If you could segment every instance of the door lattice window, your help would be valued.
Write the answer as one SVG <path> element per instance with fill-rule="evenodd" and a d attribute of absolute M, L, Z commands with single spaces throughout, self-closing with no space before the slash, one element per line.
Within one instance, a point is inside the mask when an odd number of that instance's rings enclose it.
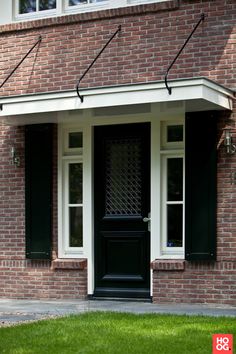
<path fill-rule="evenodd" d="M 114 138 L 106 141 L 106 151 L 107 155 L 106 157 L 105 180 L 105 213 L 107 216 L 118 215 L 141 215 L 141 203 L 142 199 L 141 190 L 141 181 L 142 177 L 141 170 L 141 138 Z"/>

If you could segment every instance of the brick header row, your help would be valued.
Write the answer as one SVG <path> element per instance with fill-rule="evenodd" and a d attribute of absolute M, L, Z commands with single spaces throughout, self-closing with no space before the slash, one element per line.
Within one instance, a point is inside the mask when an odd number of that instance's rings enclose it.
<path fill-rule="evenodd" d="M 170 0 L 164 2 L 133 6 L 91 12 L 74 14 L 68 15 L 58 16 L 47 18 L 32 20 L 33 21 L 16 22 L 9 24 L 0 26 L 0 33 L 12 32 L 17 31 L 24 30 L 33 29 L 51 26 L 60 25 L 70 24 L 80 22 L 92 21 L 132 15 L 138 15 L 143 13 L 172 10 L 179 8 L 179 0 Z"/>
<path fill-rule="evenodd" d="M 164 271 L 162 270 L 169 271 L 177 271 L 182 270 L 182 272 L 185 268 L 185 261 L 183 260 L 156 260 L 151 263 L 151 269 L 153 269 L 155 271 Z"/>
<path fill-rule="evenodd" d="M 57 259 L 52 261 L 51 268 L 52 270 L 61 269 L 79 270 L 83 270 L 86 269 L 87 265 L 87 259 Z"/>
<path fill-rule="evenodd" d="M 236 261 L 225 261 L 221 262 L 201 261 L 187 262 L 184 260 L 171 260 L 167 259 L 159 260 L 161 259 L 157 259 L 152 262 L 151 263 L 151 269 L 154 271 L 184 271 L 185 269 L 197 271 L 201 271 L 205 270 L 212 271 L 216 271 L 218 270 L 230 272 L 230 271 L 234 272 L 236 269 Z"/>

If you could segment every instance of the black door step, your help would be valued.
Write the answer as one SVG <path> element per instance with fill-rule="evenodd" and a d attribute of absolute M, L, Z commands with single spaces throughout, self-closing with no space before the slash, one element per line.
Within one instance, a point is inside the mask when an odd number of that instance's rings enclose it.
<path fill-rule="evenodd" d="M 108 297 L 92 295 L 89 295 L 88 298 L 88 300 L 106 301 L 111 301 L 128 302 L 135 302 L 146 303 L 150 303 L 152 302 L 152 298 L 134 298 L 128 297 L 130 298 L 120 297 Z"/>

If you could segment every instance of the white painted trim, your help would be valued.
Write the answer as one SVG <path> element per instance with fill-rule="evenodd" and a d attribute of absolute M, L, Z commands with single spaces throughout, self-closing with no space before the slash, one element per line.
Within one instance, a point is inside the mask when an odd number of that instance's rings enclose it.
<path fill-rule="evenodd" d="M 68 232 L 69 228 L 68 222 L 69 218 L 68 211 L 68 207 L 72 206 L 68 200 L 69 195 L 68 184 L 69 180 L 68 176 L 69 170 L 69 165 L 72 163 L 81 163 L 83 167 L 83 200 L 81 204 L 77 204 L 74 206 L 80 206 L 83 210 L 83 229 L 84 227 L 84 221 L 86 220 L 84 208 L 85 207 L 84 196 L 84 179 L 86 178 L 84 174 L 84 167 L 83 154 L 73 155 L 74 151 L 68 156 L 68 150 L 65 146 L 65 141 L 67 141 L 67 135 L 72 131 L 78 131 L 84 134 L 82 127 L 77 125 L 76 129 L 72 127 L 63 129 L 65 128 L 59 125 L 58 138 L 58 248 L 59 258 L 78 258 L 85 257 L 85 252 L 86 248 L 84 238 L 84 231 L 83 234 L 83 247 L 69 247 L 69 236 Z"/>
<path fill-rule="evenodd" d="M 63 197 L 64 195 L 63 204 L 63 230 L 62 228 L 63 236 L 63 247 L 64 255 L 67 256 L 72 257 L 76 254 L 77 255 L 84 256 L 84 236 L 82 237 L 83 239 L 83 246 L 81 247 L 71 247 L 69 244 L 69 213 L 70 207 L 78 207 L 82 208 L 82 224 L 84 229 L 84 227 L 83 222 L 85 218 L 84 213 L 84 209 L 83 200 L 82 203 L 74 204 L 69 203 L 69 166 L 72 164 L 76 164 L 78 163 L 82 165 L 82 175 L 84 169 L 83 162 L 83 158 L 82 156 L 75 158 L 77 159 L 73 158 L 71 159 L 69 155 L 67 158 L 63 160 L 63 162 L 62 166 L 64 175 L 63 178 Z M 83 183 L 82 185 L 82 191 L 83 189 Z"/>
<path fill-rule="evenodd" d="M 169 258 L 169 256 L 184 256 L 184 245 L 185 233 L 184 226 L 185 222 L 184 213 L 185 208 L 184 189 L 185 170 L 184 167 L 184 151 L 177 153 L 174 150 L 168 154 L 161 155 L 161 163 L 160 167 L 161 173 L 161 200 L 160 204 L 162 209 L 161 212 L 161 241 L 160 239 L 161 247 L 161 255 L 166 257 L 164 258 Z M 167 185 L 167 161 L 172 158 L 183 158 L 183 198 L 181 201 L 169 202 L 167 199 L 167 192 L 168 194 Z M 182 224 L 182 243 L 183 241 L 182 247 L 172 247 L 170 248 L 166 246 L 167 240 L 167 205 L 182 205 L 183 209 Z"/>
<path fill-rule="evenodd" d="M 83 178 L 84 207 L 84 217 L 83 222 L 84 230 L 83 234 L 84 240 L 84 254 L 87 259 L 88 289 L 88 294 L 93 294 L 94 288 L 94 229 L 93 206 L 93 158 L 92 154 L 93 150 L 93 128 L 90 123 L 84 126 L 83 133 L 83 147 L 84 151 L 83 158 L 84 163 Z"/>
<path fill-rule="evenodd" d="M 151 170 L 150 193 L 150 207 L 151 217 L 150 248 L 150 262 L 158 258 L 160 254 L 160 214 L 160 197 L 161 193 L 160 186 L 160 169 L 157 167 L 160 166 L 160 121 L 158 117 L 154 117 L 151 122 Z M 151 280 L 150 282 L 151 286 L 150 291 L 151 297 L 153 294 L 153 281 L 152 279 L 153 275 L 153 271 L 150 272 Z"/>
<path fill-rule="evenodd" d="M 161 191 L 160 187 L 161 187 L 160 163 L 160 130 L 161 124 L 160 126 L 160 121 L 157 116 L 156 118 L 152 120 L 151 125 L 151 253 L 151 261 L 159 257 L 161 253 L 160 242 L 160 225 L 161 221 L 160 218 L 161 212 L 160 205 Z"/>
<path fill-rule="evenodd" d="M 36 11 L 22 14 L 19 13 L 19 0 L 12 0 L 9 2 L 12 2 L 12 12 L 14 21 L 18 22 L 21 21 L 38 19 L 48 17 L 53 17 L 59 14 L 57 8 L 58 7 L 56 3 L 56 8 L 47 10 L 39 11 L 39 0 L 36 0 Z"/>
<path fill-rule="evenodd" d="M 132 115 L 119 117 L 115 115 L 113 116 L 101 117 L 93 116 L 91 110 L 86 110 L 84 116 L 75 114 L 76 122 L 59 124 L 58 155 L 58 227 L 60 236 L 59 239 L 59 258 L 87 258 L 88 264 L 88 294 L 93 294 L 94 288 L 94 240 L 93 201 L 93 127 L 99 125 L 108 125 L 128 123 L 151 122 L 151 218 L 151 240 L 150 261 L 157 259 L 184 259 L 184 254 L 174 254 L 162 255 L 161 250 L 161 231 L 160 227 L 161 221 L 161 171 L 160 166 L 162 153 L 161 148 L 161 122 L 183 122 L 185 113 L 180 110 L 177 114 L 173 109 L 175 113 L 161 109 L 159 105 L 152 105 L 149 113 Z M 61 222 L 62 219 L 61 214 L 63 207 L 62 192 L 61 188 L 62 182 L 62 177 L 61 173 L 63 161 L 69 159 L 74 160 L 79 157 L 76 155 L 65 156 L 63 148 L 64 144 L 63 137 L 65 131 L 76 131 L 83 131 L 83 173 L 84 217 L 83 222 L 84 230 L 83 234 L 84 242 L 83 254 L 77 253 L 68 255 L 63 253 L 62 240 L 63 236 Z M 61 121 L 68 122 L 69 112 L 61 112 Z M 175 153 L 180 153 L 184 151 L 175 149 Z M 152 280 L 151 282 L 151 295 L 152 293 Z M 152 277 L 152 271 L 149 276 Z"/>
<path fill-rule="evenodd" d="M 110 9 L 120 8 L 130 6 L 144 5 L 146 4 L 164 2 L 169 0 L 104 0 L 104 2 L 93 3 L 87 4 L 80 4 L 72 6 L 69 6 L 69 0 L 57 0 L 57 4 L 55 9 L 49 10 L 39 11 L 23 14 L 19 14 L 18 0 L 2 0 L 3 3 L 6 2 L 8 3 L 8 8 L 3 7 L 0 16 L 0 23 L 3 24 L 15 22 L 19 22 L 32 20 L 39 19 L 47 17 L 53 17 L 79 13 L 98 11 Z"/>
<path fill-rule="evenodd" d="M 63 150 L 63 132 L 62 125 L 59 125 L 58 128 L 58 258 L 63 258 L 64 254 L 63 237 L 63 209 L 64 211 L 63 204 L 63 170 L 62 166 L 63 166 L 62 154 Z"/>
<path fill-rule="evenodd" d="M 166 150 L 162 150 L 161 153 L 166 153 L 166 151 L 173 151 L 173 148 L 176 152 L 176 149 L 183 149 L 184 147 L 185 136 L 185 132 L 184 128 L 183 121 L 179 121 L 175 120 L 173 121 L 166 121 L 162 123 L 162 129 L 161 127 L 162 132 L 161 137 L 161 149 L 165 149 Z M 183 140 L 178 142 L 168 142 L 167 139 L 167 130 L 169 126 L 175 126 L 177 125 L 181 125 L 183 128 Z"/>
<path fill-rule="evenodd" d="M 64 146 L 63 147 L 65 156 L 63 157 L 68 156 L 79 155 L 80 157 L 83 153 L 83 145 L 82 147 L 70 148 L 69 145 L 69 135 L 70 133 L 74 133 L 78 132 L 83 134 L 82 129 L 81 129 L 78 127 L 71 127 L 65 130 L 64 142 Z"/>
<path fill-rule="evenodd" d="M 84 96 L 84 102 L 82 103 L 77 95 L 76 91 L 53 92 L 49 93 L 4 97 L 0 98 L 0 103 L 2 106 L 0 113 L 0 122 L 7 124 L 14 124 L 18 125 L 25 124 L 28 116 L 24 117 L 23 124 L 21 119 L 22 115 L 33 114 L 47 112 L 58 112 L 89 109 L 90 108 L 96 108 L 129 105 L 151 103 L 158 103 L 173 104 L 177 101 L 182 101 L 186 111 L 190 111 L 195 102 L 194 111 L 199 111 L 209 109 L 216 109 L 221 110 L 223 109 L 232 110 L 233 104 L 233 91 L 223 87 L 205 78 L 194 78 L 196 79 L 174 80 L 169 83 L 172 88 L 172 93 L 170 96 L 163 82 L 159 82 L 98 88 L 82 90 L 81 92 Z M 39 114 L 35 122 L 42 122 Z M 59 122 L 58 118 L 53 115 L 53 119 Z M 14 116 L 13 120 L 9 116 Z"/>
<path fill-rule="evenodd" d="M 68 259 L 73 258 L 87 258 L 88 278 L 88 294 L 92 294 L 94 287 L 94 272 L 93 265 L 94 263 L 93 258 L 94 258 L 93 254 L 94 250 L 93 245 L 93 207 L 92 182 L 93 178 L 92 163 L 92 125 L 89 119 L 85 124 L 80 121 L 76 124 L 59 124 L 58 133 L 58 254 L 59 258 L 64 258 Z M 64 212 L 65 214 L 64 190 L 63 185 L 65 182 L 65 176 L 63 177 L 64 170 L 63 165 L 71 161 L 73 162 L 78 161 L 83 161 L 83 248 L 79 249 L 73 249 L 66 250 L 65 242 L 66 236 L 64 228 L 65 217 Z M 81 131 L 83 134 L 83 156 L 75 155 L 66 155 L 67 152 L 65 148 L 65 134 L 72 131 Z"/>

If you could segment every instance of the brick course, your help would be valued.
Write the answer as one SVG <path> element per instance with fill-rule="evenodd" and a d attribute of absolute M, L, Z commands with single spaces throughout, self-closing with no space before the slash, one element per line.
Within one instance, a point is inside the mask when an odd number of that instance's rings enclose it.
<path fill-rule="evenodd" d="M 218 303 L 226 305 L 236 305 L 236 264 L 235 260 L 230 262 L 214 262 L 210 263 L 206 262 L 186 262 L 185 267 L 182 271 L 178 269 L 171 269 L 157 270 L 153 272 L 153 301 L 157 303 L 165 303 L 169 302 L 184 303 Z"/>
<path fill-rule="evenodd" d="M 81 84 L 81 88 L 150 82 L 163 79 L 167 68 L 190 33 L 203 11 L 206 15 L 206 19 L 196 32 L 170 72 L 169 79 L 205 76 L 229 88 L 236 88 L 236 29 L 235 25 L 236 9 L 235 0 L 195 0 L 167 1 L 167 2 L 82 14 L 71 15 L 0 26 L 0 83 L 4 79 L 29 49 L 32 44 L 42 35 L 42 42 L 30 55 L 0 91 L 1 96 L 15 95 L 75 89 L 77 81 L 116 28 L 122 24 L 122 31 L 102 55 Z M 0 275 L 1 297 L 60 298 L 85 298 L 87 291 L 87 270 L 85 264 L 82 268 L 54 261 L 58 257 L 57 224 L 57 128 L 54 134 L 53 247 L 54 268 L 49 261 L 33 261 L 25 260 L 24 181 L 24 127 L 15 127 L 1 126 L 0 133 L 0 258 Z M 235 184 L 231 184 L 232 174 L 236 169 L 236 155 L 226 156 L 222 145 L 218 152 L 218 196 L 217 219 L 217 262 L 211 263 L 156 261 L 153 265 L 153 301 L 160 302 L 220 303 L 236 305 L 236 193 Z M 232 113 L 220 114 L 218 127 L 219 137 L 225 125 L 235 126 L 236 105 Z M 21 167 L 17 168 L 10 164 L 10 148 L 13 144 L 21 154 Z"/>
<path fill-rule="evenodd" d="M 234 26 L 235 8 L 232 1 L 227 1 L 225 6 L 219 1 L 207 1 L 180 2 L 180 6 L 170 11 L 161 11 L 158 4 L 146 6 L 147 12 L 143 13 L 145 7 L 141 6 L 142 12 L 135 7 L 102 12 L 105 17 L 93 19 L 92 13 L 33 21 L 0 27 L 1 38 L 0 49 L 0 80 L 2 81 L 18 61 L 29 50 L 29 45 L 37 41 L 38 35 L 42 34 L 42 41 L 38 48 L 34 50 L 10 80 L 1 91 L 2 95 L 19 94 L 74 89 L 77 81 L 116 28 L 121 24 L 122 30 L 118 38 L 113 41 L 93 68 L 82 82 L 82 87 L 90 87 L 155 81 L 163 79 L 164 73 L 198 20 L 202 11 L 207 15 L 203 24 L 198 29 L 171 71 L 170 78 L 183 78 L 197 76 L 205 76 L 229 87 L 233 87 L 235 83 L 235 30 Z M 14 29 L 9 32 L 9 27 Z"/>
<path fill-rule="evenodd" d="M 1 153 L 0 176 L 0 247 L 1 251 L 0 256 L 0 277 L 1 297 L 18 298 L 47 298 L 51 299 L 62 298 L 85 298 L 87 295 L 87 264 L 86 260 L 77 260 L 77 264 L 72 260 L 66 262 L 54 261 L 50 262 L 45 260 L 38 261 L 34 260 L 25 260 L 25 218 L 24 207 L 25 203 L 24 196 L 24 127 L 13 127 L 1 126 L 0 133 L 0 147 Z M 57 257 L 57 247 L 58 243 L 57 230 L 57 130 L 55 125 L 54 134 L 54 164 L 53 169 L 54 173 L 53 212 L 53 250 L 52 252 L 55 260 Z M 10 146 L 15 146 L 21 157 L 21 166 L 18 168 L 11 164 L 10 151 Z"/>
<path fill-rule="evenodd" d="M 51 262 L 47 261 L 42 261 L 18 260 L 16 261 L 0 261 L 0 275 L 1 297 L 15 298 L 56 299 L 62 298 L 67 299 L 79 298 L 84 299 L 87 295 L 87 271 L 86 266 L 83 270 L 73 269 L 55 269 L 57 270 L 50 269 Z"/>

